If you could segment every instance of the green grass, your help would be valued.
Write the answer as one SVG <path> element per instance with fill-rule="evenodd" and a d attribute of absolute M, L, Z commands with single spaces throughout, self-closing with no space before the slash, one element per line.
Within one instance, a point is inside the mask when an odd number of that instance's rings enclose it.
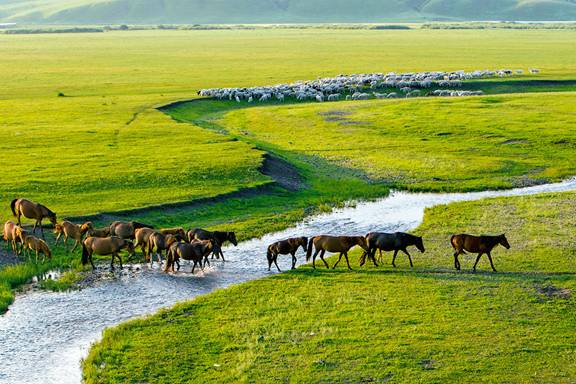
<path fill-rule="evenodd" d="M 136 383 L 144 381 L 157 383 L 214 382 L 373 382 L 414 383 L 468 382 L 475 383 L 529 382 L 563 383 L 572 381 L 576 375 L 573 345 L 576 340 L 572 331 L 576 325 L 574 299 L 541 293 L 549 287 L 574 291 L 576 284 L 573 267 L 576 260 L 570 214 L 576 207 L 576 193 L 526 197 L 504 198 L 452 204 L 427 210 L 424 223 L 415 232 L 425 237 L 426 253 L 414 255 L 416 269 L 410 270 L 404 257 L 400 257 L 396 271 L 389 266 L 358 268 L 349 273 L 343 265 L 335 271 L 317 270 L 304 266 L 293 272 L 251 282 L 213 293 L 144 319 L 135 320 L 104 332 L 103 340 L 94 346 L 84 364 L 86 383 Z M 474 256 L 465 256 L 462 262 L 464 272 L 453 272 L 449 235 L 462 231 L 477 233 L 507 232 L 512 250 L 499 248 L 493 253 L 499 273 L 489 273 L 487 260 L 481 261 L 478 274 L 469 273 Z"/>

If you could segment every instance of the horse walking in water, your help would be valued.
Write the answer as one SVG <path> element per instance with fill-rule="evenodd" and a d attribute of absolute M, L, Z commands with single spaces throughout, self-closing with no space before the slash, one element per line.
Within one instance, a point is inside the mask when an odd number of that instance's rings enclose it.
<path fill-rule="evenodd" d="M 35 227 L 39 226 L 43 238 L 44 234 L 42 226 L 42 220 L 47 217 L 53 225 L 57 225 L 57 219 L 56 214 L 46 207 L 44 205 L 32 202 L 26 199 L 14 199 L 11 203 L 11 209 L 15 218 L 17 216 L 18 226 L 21 226 L 21 217 L 23 216 L 27 218 L 36 220 L 33 229 L 33 233 L 37 232 Z"/>
<path fill-rule="evenodd" d="M 213 232 L 198 228 L 188 231 L 188 239 L 191 243 L 194 239 L 206 241 L 207 240 L 212 240 L 215 242 L 214 247 L 215 251 L 212 256 L 214 259 L 214 254 L 218 260 L 221 256 L 223 261 L 225 261 L 223 253 L 221 248 L 224 244 L 227 241 L 231 242 L 236 247 L 238 243 L 236 237 L 235 232 L 227 232 L 215 231 Z"/>
<path fill-rule="evenodd" d="M 64 237 L 63 243 L 66 250 L 67 250 L 68 239 L 71 238 L 75 241 L 75 243 L 71 251 L 73 253 L 80 244 L 81 244 L 83 235 L 82 226 L 73 223 L 68 221 L 64 221 L 59 224 L 56 224 L 54 228 L 54 234 L 57 235 L 55 243 L 56 246 L 63 235 Z"/>
<path fill-rule="evenodd" d="M 82 264 L 86 265 L 89 261 L 93 269 L 96 269 L 92 258 L 93 254 L 104 256 L 111 255 L 111 260 L 110 269 L 114 271 L 114 259 L 118 258 L 120 265 L 120 269 L 123 269 L 122 260 L 118 253 L 123 249 L 126 249 L 132 257 L 135 252 L 133 242 L 114 236 L 113 237 L 103 238 L 88 237 L 83 241 Z"/>
<path fill-rule="evenodd" d="M 267 253 L 267 257 L 269 266 L 268 271 L 270 271 L 272 263 L 274 263 L 280 273 L 281 271 L 277 264 L 277 259 L 278 255 L 286 255 L 290 254 L 292 257 L 292 269 L 294 269 L 297 261 L 295 254 L 301 246 L 306 253 L 308 242 L 307 237 L 300 237 L 296 238 L 293 238 L 276 242 L 268 246 Z"/>
<path fill-rule="evenodd" d="M 173 242 L 170 246 L 168 253 L 165 272 L 169 272 L 170 267 L 174 273 L 174 263 L 178 265 L 178 271 L 180 268 L 179 259 L 193 261 L 193 265 L 191 273 L 193 274 L 196 266 L 199 265 L 203 271 L 206 264 L 208 262 L 208 256 L 215 251 L 218 245 L 212 240 L 201 241 L 197 240 L 187 243 Z"/>
<path fill-rule="evenodd" d="M 496 272 L 491 255 L 491 252 L 499 243 L 507 249 L 510 249 L 510 245 L 505 235 L 503 234 L 496 236 L 475 236 L 464 234 L 457 235 L 453 235 L 450 240 L 451 244 L 455 251 L 454 256 L 454 265 L 457 270 L 461 269 L 460 263 L 457 257 L 461 254 L 466 254 L 465 251 L 473 253 L 479 253 L 473 266 L 473 270 L 475 273 L 478 262 L 483 254 L 487 255 L 493 271 Z"/>
<path fill-rule="evenodd" d="M 344 255 L 348 266 L 347 268 L 351 270 L 348 257 L 348 251 L 353 247 L 357 245 L 366 251 L 368 250 L 368 244 L 366 238 L 361 236 L 355 236 L 351 237 L 347 236 L 342 236 L 336 237 L 323 235 L 325 236 L 318 236 L 314 237 L 308 242 L 306 258 L 308 262 L 312 254 L 312 248 L 315 247 L 315 252 L 313 256 L 313 267 L 315 270 L 315 260 L 317 255 L 320 254 L 320 258 L 324 263 L 327 268 L 329 268 L 328 263 L 324 260 L 324 255 L 326 251 L 333 253 L 340 253 L 338 261 L 334 264 L 333 268 L 334 270 Z"/>
<path fill-rule="evenodd" d="M 392 265 L 396 267 L 395 261 L 399 251 L 401 251 L 407 255 L 410 263 L 410 267 L 413 268 L 413 263 L 410 255 L 407 250 L 407 246 L 415 246 L 421 253 L 425 253 L 422 237 L 418 237 L 410 234 L 400 232 L 392 233 L 385 233 L 371 232 L 366 237 L 369 246 L 369 250 L 364 252 L 360 260 L 360 266 L 364 265 L 367 255 L 371 258 L 375 266 L 377 266 L 375 258 L 376 249 L 380 251 L 380 261 L 382 261 L 382 251 L 389 252 L 394 251 Z"/>
<path fill-rule="evenodd" d="M 161 253 L 168 250 L 169 245 L 167 241 L 167 237 L 161 233 L 157 232 L 152 232 L 149 236 L 147 240 L 147 257 L 150 261 L 150 266 L 153 267 L 153 259 L 152 254 L 155 250 L 159 265 L 162 265 Z M 172 235 L 167 235 L 169 236 L 178 239 Z"/>
<path fill-rule="evenodd" d="M 149 257 L 149 253 L 146 249 L 148 245 L 149 238 L 152 234 L 157 233 L 154 229 L 145 227 L 143 228 L 137 228 L 134 232 L 135 241 L 134 246 L 136 249 L 139 245 L 141 247 L 142 255 L 145 257 Z"/>
<path fill-rule="evenodd" d="M 110 236 L 115 236 L 123 239 L 127 239 L 134 240 L 135 238 L 135 233 L 136 229 L 143 228 L 154 228 L 148 225 L 132 221 L 128 222 L 115 221 L 110 226 Z"/>

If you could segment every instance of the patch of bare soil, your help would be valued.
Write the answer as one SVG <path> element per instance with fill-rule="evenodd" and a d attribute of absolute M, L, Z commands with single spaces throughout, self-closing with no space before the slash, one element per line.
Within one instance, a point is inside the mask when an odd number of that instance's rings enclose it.
<path fill-rule="evenodd" d="M 572 290 L 565 288 L 557 287 L 551 284 L 544 286 L 537 286 L 536 291 L 537 293 L 546 297 L 549 299 L 570 299 L 572 295 Z"/>
<path fill-rule="evenodd" d="M 4 243 L 0 243 L 1 248 L 0 249 L 0 268 L 5 266 L 12 265 L 16 264 L 20 262 L 19 260 L 13 252 L 9 252 L 4 248 L 6 244 Z"/>
<path fill-rule="evenodd" d="M 260 171 L 261 173 L 270 177 L 279 185 L 288 190 L 295 191 L 305 188 L 305 184 L 303 179 L 296 168 L 286 161 L 277 157 L 275 157 L 267 153 L 264 157 L 264 161 Z"/>
<path fill-rule="evenodd" d="M 504 145 L 519 144 L 528 143 L 528 140 L 526 139 L 510 139 L 505 141 L 504 141 L 500 143 L 500 145 Z"/>

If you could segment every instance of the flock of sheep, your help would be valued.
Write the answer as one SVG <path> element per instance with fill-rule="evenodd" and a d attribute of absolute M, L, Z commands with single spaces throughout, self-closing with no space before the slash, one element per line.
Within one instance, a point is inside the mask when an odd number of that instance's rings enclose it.
<path fill-rule="evenodd" d="M 321 78 L 310 81 L 300 81 L 290 84 L 283 84 L 246 88 L 223 88 L 203 89 L 197 92 L 200 96 L 222 100 L 256 102 L 278 101 L 282 102 L 288 99 L 294 99 L 298 101 L 318 101 L 359 100 L 407 97 L 432 96 L 473 96 L 482 95 L 483 91 L 473 91 L 459 90 L 462 86 L 464 81 L 476 79 L 499 78 L 523 74 L 524 70 L 516 70 L 502 69 L 493 71 L 487 70 L 443 72 L 389 73 L 342 75 L 330 78 Z M 533 74 L 539 73 L 539 70 L 530 68 L 529 72 Z M 382 93 L 376 92 L 386 90 L 391 92 Z"/>

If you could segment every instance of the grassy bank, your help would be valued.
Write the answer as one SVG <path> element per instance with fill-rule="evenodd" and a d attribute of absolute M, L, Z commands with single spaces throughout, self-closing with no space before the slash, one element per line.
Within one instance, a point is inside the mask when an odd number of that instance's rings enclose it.
<path fill-rule="evenodd" d="M 415 256 L 416 268 L 411 271 L 402 257 L 396 270 L 388 266 L 358 268 L 349 273 L 344 266 L 334 271 L 318 270 L 305 266 L 295 271 L 216 292 L 145 319 L 136 320 L 106 331 L 103 340 L 93 348 L 84 364 L 86 383 L 154 383 L 219 382 L 463 382 L 493 383 L 512 382 L 571 382 L 576 376 L 574 353 L 575 302 L 572 293 L 576 286 L 573 267 L 576 256 L 570 214 L 575 209 L 576 193 L 565 193 L 527 197 L 502 198 L 440 206 L 427 211 L 424 222 L 415 232 L 425 237 L 426 254 Z M 500 273 L 469 273 L 474 257 L 466 256 L 462 264 L 467 271 L 459 273 L 453 271 L 448 235 L 460 231 L 497 233 L 506 231 L 513 248 L 509 252 L 500 247 L 494 252 L 496 265 Z M 487 260 L 482 260 L 480 270 L 488 271 Z"/>

